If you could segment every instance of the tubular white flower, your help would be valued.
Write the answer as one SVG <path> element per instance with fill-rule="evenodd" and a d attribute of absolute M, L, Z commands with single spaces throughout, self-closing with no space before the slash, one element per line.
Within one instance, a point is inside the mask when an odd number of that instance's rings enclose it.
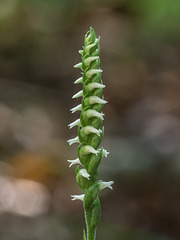
<path fill-rule="evenodd" d="M 70 162 L 69 169 L 72 165 L 76 164 L 78 164 L 82 165 L 79 159 L 79 158 L 74 159 L 76 160 L 68 160 L 66 161 Z"/>
<path fill-rule="evenodd" d="M 88 179 L 89 180 L 90 179 L 90 175 L 87 171 L 86 169 L 80 169 L 79 172 L 79 174 L 83 176 L 83 177 Z"/>
<path fill-rule="evenodd" d="M 82 109 L 82 104 L 80 104 L 70 110 L 73 114 L 74 113 L 77 111 L 81 111 Z"/>
<path fill-rule="evenodd" d="M 87 89 L 90 91 L 91 91 L 97 88 L 105 88 L 105 85 L 99 83 L 93 82 L 94 83 L 90 83 L 87 85 Z"/>
<path fill-rule="evenodd" d="M 89 57 L 84 60 L 84 62 L 88 67 L 91 63 L 91 62 L 96 60 L 100 57 L 99 56 L 95 56 L 93 57 Z"/>
<path fill-rule="evenodd" d="M 97 129 L 91 126 L 87 126 L 83 128 L 84 133 L 88 135 L 88 134 L 93 133 L 94 133 L 99 136 L 101 135 L 99 134 L 103 131 L 99 130 L 97 130 Z"/>
<path fill-rule="evenodd" d="M 83 195 L 71 195 L 72 199 L 71 198 L 72 201 L 76 200 L 80 200 L 83 201 L 84 199 L 85 194 L 81 194 Z"/>
<path fill-rule="evenodd" d="M 80 119 L 78 119 L 68 125 L 70 129 L 74 127 L 75 126 L 79 126 L 80 124 Z"/>
<path fill-rule="evenodd" d="M 96 96 L 90 96 L 89 99 L 89 103 L 90 105 L 95 104 L 105 104 L 108 102 Z"/>
<path fill-rule="evenodd" d="M 99 190 L 101 191 L 106 188 L 108 188 L 112 190 L 113 188 L 112 189 L 112 185 L 114 182 L 113 181 L 105 182 L 106 181 L 101 181 L 99 184 Z"/>
<path fill-rule="evenodd" d="M 74 144 L 75 143 L 80 143 L 79 140 L 78 136 L 74 138 L 67 141 L 69 144 L 70 145 Z"/>
<path fill-rule="evenodd" d="M 90 69 L 90 70 L 86 72 L 86 76 L 89 78 L 91 78 L 94 74 L 103 72 L 103 70 L 99 69 Z"/>
<path fill-rule="evenodd" d="M 97 112 L 96 110 L 90 109 L 86 111 L 86 116 L 89 118 L 96 117 L 102 119 L 100 120 L 104 120 L 103 116 L 105 115 L 102 113 Z"/>
<path fill-rule="evenodd" d="M 87 146 L 84 146 L 84 154 L 88 154 L 92 153 L 96 155 L 98 154 L 98 151 L 93 148 L 93 147 L 89 145 L 85 145 Z"/>
<path fill-rule="evenodd" d="M 103 158 L 105 156 L 106 158 L 109 153 L 108 151 L 103 148 L 102 155 Z"/>
<path fill-rule="evenodd" d="M 75 65 L 74 64 L 74 68 L 82 68 L 82 62 L 79 63 Z"/>
<path fill-rule="evenodd" d="M 74 83 L 74 84 L 83 83 L 83 77 L 81 77 L 77 79 Z"/>
<path fill-rule="evenodd" d="M 74 95 L 73 96 L 72 98 L 74 99 L 75 98 L 82 97 L 83 95 L 83 90 L 80 91 Z"/>

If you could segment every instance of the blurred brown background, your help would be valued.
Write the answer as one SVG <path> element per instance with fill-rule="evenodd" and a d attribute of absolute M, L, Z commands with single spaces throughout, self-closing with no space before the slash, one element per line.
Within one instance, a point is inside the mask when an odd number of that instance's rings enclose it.
<path fill-rule="evenodd" d="M 76 135 L 76 129 L 69 130 L 67 125 L 78 117 L 79 113 L 73 115 L 68 111 L 79 102 L 71 99 L 72 95 L 80 88 L 72 83 L 80 76 L 80 72 L 72 66 L 80 61 L 78 51 L 83 44 L 84 35 L 91 25 L 101 37 L 101 67 L 103 71 L 103 80 L 106 87 L 104 94 L 109 103 L 104 107 L 105 119 L 105 134 L 102 144 L 111 153 L 107 159 L 103 159 L 99 171 L 100 178 L 106 181 L 115 180 L 114 191 L 106 190 L 101 193 L 102 211 L 102 219 L 98 229 L 97 239 L 110 240 L 169 240 L 180 239 L 180 97 L 180 0 L 37 0 L 0 0 L 0 240 L 69 240 L 82 239 L 82 230 L 84 226 L 84 218 L 81 202 L 72 202 L 69 195 L 81 193 L 75 181 L 75 170 L 68 168 L 67 159 L 77 158 L 77 146 L 69 147 L 66 141 Z"/>

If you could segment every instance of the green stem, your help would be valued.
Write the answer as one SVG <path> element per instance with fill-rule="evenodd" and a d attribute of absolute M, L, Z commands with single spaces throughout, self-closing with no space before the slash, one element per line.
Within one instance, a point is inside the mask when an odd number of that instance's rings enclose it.
<path fill-rule="evenodd" d="M 88 210 L 84 209 L 85 211 L 86 228 L 87 230 L 87 240 L 95 240 L 96 238 L 96 227 L 94 226 L 92 226 L 91 222 L 92 214 L 92 210 Z"/>
<path fill-rule="evenodd" d="M 88 228 L 87 229 L 87 240 L 95 240 L 96 238 L 96 228 L 94 227 L 90 227 Z"/>

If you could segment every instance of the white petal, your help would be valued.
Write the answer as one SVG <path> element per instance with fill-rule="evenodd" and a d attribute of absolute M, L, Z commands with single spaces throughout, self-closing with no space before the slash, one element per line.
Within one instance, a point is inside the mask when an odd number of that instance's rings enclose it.
<path fill-rule="evenodd" d="M 76 98 L 84 96 L 83 95 L 83 90 L 80 91 L 73 96 L 72 98 Z"/>
<path fill-rule="evenodd" d="M 77 111 L 81 111 L 82 109 L 82 104 L 79 104 L 79 105 L 75 107 L 70 110 L 73 114 L 74 113 Z"/>
<path fill-rule="evenodd" d="M 80 124 L 80 119 L 78 119 L 68 125 L 70 129 L 74 127 L 75 126 L 79 126 Z"/>
<path fill-rule="evenodd" d="M 104 120 L 103 116 L 105 115 L 102 113 L 100 113 L 95 110 L 90 109 L 86 111 L 86 114 L 88 118 L 96 117 L 102 119 L 100 120 Z"/>
<path fill-rule="evenodd" d="M 103 72 L 103 70 L 99 69 L 90 69 L 90 70 L 86 72 L 87 77 L 90 78 L 94 75 L 94 74 Z"/>
<path fill-rule="evenodd" d="M 81 83 L 83 83 L 83 77 L 78 78 L 74 83 L 76 84 Z"/>
<path fill-rule="evenodd" d="M 70 145 L 74 144 L 75 143 L 80 143 L 79 140 L 78 136 L 74 138 L 67 141 L 69 144 Z"/>
<path fill-rule="evenodd" d="M 112 191 L 113 187 L 112 189 L 112 184 L 115 182 L 112 181 L 106 182 L 102 181 L 101 183 L 100 181 L 99 187 L 100 191 L 104 189 L 105 188 L 110 188 Z"/>
<path fill-rule="evenodd" d="M 83 128 L 85 134 L 87 134 L 87 135 L 91 133 L 95 133 L 96 135 L 100 136 L 100 132 L 102 131 L 95 129 L 97 128 L 95 128 L 91 126 L 87 126 Z"/>
<path fill-rule="evenodd" d="M 91 91 L 94 89 L 99 88 L 105 88 L 105 85 L 99 83 L 93 82 L 94 83 L 89 83 L 87 86 L 88 90 Z"/>
<path fill-rule="evenodd" d="M 82 68 L 82 62 L 79 63 L 75 65 L 74 64 L 74 68 Z"/>
<path fill-rule="evenodd" d="M 92 61 L 96 60 L 100 57 L 99 56 L 95 56 L 93 57 L 89 57 L 84 60 L 84 62 L 88 67 L 90 65 Z"/>
<path fill-rule="evenodd" d="M 90 97 L 89 98 L 89 103 L 90 105 L 93 104 L 97 104 L 95 103 L 100 104 L 105 104 L 108 102 L 96 96 L 92 96 Z"/>
<path fill-rule="evenodd" d="M 84 147 L 84 153 L 87 154 L 93 153 L 93 154 L 97 155 L 98 153 L 99 152 L 92 147 L 93 146 L 87 145 L 85 146 Z"/>
<path fill-rule="evenodd" d="M 93 43 L 93 44 L 88 45 L 85 49 L 85 53 L 89 53 L 91 48 L 95 46 L 96 44 Z"/>
<path fill-rule="evenodd" d="M 76 200 L 80 200 L 83 201 L 84 199 L 85 194 L 81 194 L 83 195 L 71 195 L 72 199 L 72 201 Z"/>
<path fill-rule="evenodd" d="M 80 171 L 79 169 L 79 174 L 83 176 L 83 177 L 88 179 L 89 181 L 90 175 L 87 171 L 86 169 L 81 169 Z"/>
<path fill-rule="evenodd" d="M 70 167 L 75 164 L 80 164 L 81 166 L 81 163 L 79 159 L 79 158 L 74 159 L 76 160 L 68 160 L 66 161 L 70 162 L 69 168 Z"/>

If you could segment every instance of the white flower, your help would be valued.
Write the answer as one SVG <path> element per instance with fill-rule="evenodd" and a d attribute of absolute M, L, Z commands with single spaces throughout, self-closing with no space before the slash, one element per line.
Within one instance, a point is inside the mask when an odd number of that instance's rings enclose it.
<path fill-rule="evenodd" d="M 112 186 L 112 184 L 115 182 L 111 181 L 107 182 L 101 181 L 99 185 L 99 187 L 100 191 L 106 188 L 110 188 L 112 190 L 113 189 Z"/>
<path fill-rule="evenodd" d="M 83 201 L 84 199 L 85 194 L 81 194 L 83 195 L 71 195 L 72 199 L 72 201 L 76 200 L 80 200 Z"/>
<path fill-rule="evenodd" d="M 79 140 L 78 136 L 74 138 L 67 141 L 69 144 L 70 145 L 74 144 L 75 143 L 80 143 Z"/>
<path fill-rule="evenodd" d="M 84 96 L 83 95 L 83 90 L 80 91 L 73 96 L 72 98 L 76 98 Z"/>
<path fill-rule="evenodd" d="M 74 113 L 77 111 L 81 111 L 82 109 L 82 104 L 80 104 L 70 110 L 73 114 Z"/>
<path fill-rule="evenodd" d="M 93 60 L 94 62 L 96 60 L 100 57 L 99 56 L 95 56 L 93 57 L 89 57 L 84 60 L 85 65 L 89 66 Z"/>
<path fill-rule="evenodd" d="M 94 74 L 103 72 L 103 70 L 99 69 L 90 69 L 90 70 L 86 72 L 86 76 L 89 78 L 91 78 Z"/>
<path fill-rule="evenodd" d="M 100 120 L 104 120 L 103 116 L 105 115 L 102 113 L 97 112 L 96 110 L 90 109 L 86 111 L 86 116 L 89 118 L 96 117 L 102 119 Z"/>
<path fill-rule="evenodd" d="M 93 83 L 89 83 L 87 86 L 87 89 L 90 91 L 94 90 L 92 89 L 101 88 L 105 88 L 105 85 L 104 85 L 100 83 L 92 82 Z"/>
<path fill-rule="evenodd" d="M 79 50 L 78 52 L 82 55 L 83 55 L 83 50 Z"/>
<path fill-rule="evenodd" d="M 76 84 L 81 83 L 83 83 L 83 77 L 78 78 L 74 83 Z"/>
<path fill-rule="evenodd" d="M 105 104 L 108 102 L 96 96 L 90 96 L 89 98 L 89 102 L 90 106 L 92 104 Z"/>
<path fill-rule="evenodd" d="M 100 136 L 101 130 L 97 130 L 97 129 L 91 126 L 87 126 L 83 128 L 84 133 L 88 135 L 88 134 L 93 133 L 94 133 L 99 136 Z"/>
<path fill-rule="evenodd" d="M 68 125 L 70 129 L 74 127 L 75 126 L 79 126 L 80 124 L 80 119 L 78 119 Z"/>
<path fill-rule="evenodd" d="M 88 178 L 86 179 L 90 180 L 90 175 L 87 171 L 86 169 L 80 169 L 79 172 L 79 174 L 85 178 Z"/>
<path fill-rule="evenodd" d="M 68 160 L 66 161 L 70 162 L 69 168 L 70 167 L 75 164 L 80 164 L 81 166 L 81 163 L 79 159 L 79 158 L 74 159 L 76 160 Z"/>
<path fill-rule="evenodd" d="M 75 65 L 74 64 L 74 68 L 82 68 L 82 62 L 79 63 Z"/>
<path fill-rule="evenodd" d="M 89 53 L 91 48 L 95 46 L 97 44 L 94 43 L 89 45 L 85 48 L 85 53 Z"/>
<path fill-rule="evenodd" d="M 103 149 L 102 153 L 102 157 L 104 157 L 105 156 L 106 158 L 109 153 L 107 150 Z"/>
<path fill-rule="evenodd" d="M 92 153 L 96 155 L 98 154 L 98 151 L 96 150 L 91 146 L 89 145 L 87 145 L 83 147 L 84 153 L 84 154 L 88 154 Z"/>

